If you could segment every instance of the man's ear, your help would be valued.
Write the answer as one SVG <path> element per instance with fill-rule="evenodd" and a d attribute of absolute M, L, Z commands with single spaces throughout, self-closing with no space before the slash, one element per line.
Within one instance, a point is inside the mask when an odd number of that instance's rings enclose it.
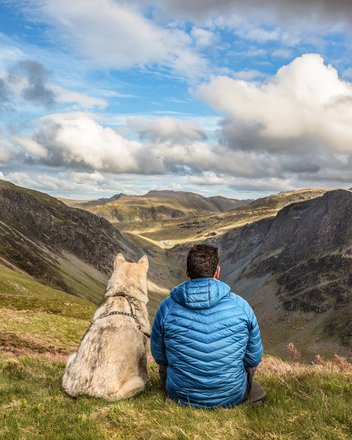
<path fill-rule="evenodd" d="M 138 264 L 140 264 L 144 266 L 146 271 L 148 271 L 149 265 L 149 261 L 147 256 L 145 254 L 143 257 L 142 256 L 138 262 Z"/>
<path fill-rule="evenodd" d="M 122 253 L 119 253 L 116 257 L 114 261 L 114 266 L 115 270 L 117 266 L 118 267 L 121 264 L 126 261 Z"/>
<path fill-rule="evenodd" d="M 220 278 L 220 275 L 221 269 L 219 265 L 218 265 L 215 273 L 213 278 L 217 280 L 221 279 Z"/>

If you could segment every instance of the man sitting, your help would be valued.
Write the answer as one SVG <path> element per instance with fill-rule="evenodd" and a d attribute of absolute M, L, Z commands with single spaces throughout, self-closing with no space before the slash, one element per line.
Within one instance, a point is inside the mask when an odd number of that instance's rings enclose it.
<path fill-rule="evenodd" d="M 261 401 L 266 394 L 261 386 L 252 380 L 255 367 L 261 362 L 263 350 L 257 319 L 248 303 L 239 296 L 233 293 L 228 285 L 219 281 L 220 271 L 218 249 L 212 246 L 201 244 L 195 246 L 189 251 L 187 259 L 187 276 L 191 279 L 174 288 L 160 306 L 156 314 L 151 335 L 151 348 L 152 354 L 160 369 L 160 374 L 168 397 L 181 404 L 202 408 L 228 407 L 247 401 L 252 403 Z"/>

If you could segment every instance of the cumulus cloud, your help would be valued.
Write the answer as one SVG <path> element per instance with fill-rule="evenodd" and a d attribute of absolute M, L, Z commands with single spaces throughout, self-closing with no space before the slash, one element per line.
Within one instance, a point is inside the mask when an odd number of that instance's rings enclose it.
<path fill-rule="evenodd" d="M 128 124 L 131 129 L 139 134 L 142 139 L 158 142 L 164 142 L 168 141 L 184 143 L 191 141 L 205 140 L 206 136 L 201 127 L 196 123 L 189 121 L 178 121 L 170 117 L 161 117 L 159 118 L 149 120 L 141 118 L 132 118 L 127 121 Z"/>
<path fill-rule="evenodd" d="M 103 124 L 98 116 L 91 113 L 56 113 L 39 119 L 31 136 L 14 136 L 13 142 L 24 161 L 30 160 L 53 167 L 66 167 L 76 174 L 69 175 L 72 181 L 103 185 L 106 173 L 123 174 L 194 176 L 189 180 L 193 184 L 226 185 L 251 188 L 265 190 L 272 188 L 284 190 L 294 186 L 299 182 L 346 182 L 352 179 L 352 105 L 352 84 L 340 79 L 335 68 L 326 64 L 320 55 L 308 54 L 294 60 L 270 78 L 262 82 L 226 77 L 216 77 L 198 89 L 197 95 L 223 114 L 219 127 L 219 139 L 217 144 L 213 138 L 207 139 L 202 126 L 188 120 L 168 117 L 146 118 L 131 118 L 126 121 L 128 128 L 120 132 Z M 9 149 L 0 144 L 0 160 L 9 162 Z"/>
<path fill-rule="evenodd" d="M 203 142 L 204 134 L 197 125 L 184 121 L 175 121 L 170 118 L 159 118 L 154 121 L 136 120 L 130 125 L 144 133 L 143 142 L 127 139 L 113 129 L 100 124 L 95 115 L 84 113 L 67 113 L 65 114 L 54 114 L 39 119 L 36 124 L 36 128 L 31 137 L 17 136 L 13 139 L 14 144 L 26 154 L 27 158 L 54 167 L 83 168 L 83 169 L 114 173 L 156 174 L 179 173 L 187 174 L 213 170 L 224 173 L 234 173 L 239 176 L 249 177 L 256 173 L 268 176 L 278 172 L 276 162 L 271 160 L 271 166 L 267 165 L 264 153 L 258 156 L 251 152 L 232 151 L 223 146 L 211 146 Z"/>
<path fill-rule="evenodd" d="M 70 166 L 83 167 L 120 173 L 126 172 L 137 173 L 162 172 L 163 168 L 158 159 L 149 155 L 145 148 L 141 143 L 124 138 L 113 129 L 109 127 L 105 127 L 98 123 L 93 116 L 85 113 L 65 113 L 63 114 L 53 114 L 42 118 L 37 121 L 37 126 L 32 138 L 33 143 L 29 140 L 25 147 L 32 147 L 34 155 L 44 163 L 53 166 Z M 40 154 L 35 154 L 34 146 L 41 146 Z"/>
<path fill-rule="evenodd" d="M 219 76 L 201 87 L 198 92 L 199 96 L 225 115 L 222 127 L 222 132 L 227 145 L 233 149 L 259 151 L 281 151 L 295 153 L 315 149 L 319 155 L 319 150 L 328 150 L 341 153 L 351 153 L 352 137 L 352 85 L 340 79 L 334 66 L 324 64 L 323 57 L 315 54 L 307 54 L 294 60 L 289 64 L 279 69 L 275 76 L 268 81 L 261 84 L 248 82 Z"/>
<path fill-rule="evenodd" d="M 307 149 L 299 154 L 289 151 L 248 149 L 248 150 L 232 148 L 225 144 L 210 144 L 198 139 L 181 140 L 178 124 L 170 126 L 174 128 L 166 134 L 165 130 L 161 132 L 158 123 L 154 126 L 146 125 L 147 137 L 138 141 L 126 138 L 111 128 L 102 125 L 94 115 L 83 113 L 72 113 L 68 114 L 55 114 L 39 119 L 32 137 L 28 138 L 18 136 L 14 138 L 15 145 L 23 150 L 17 153 L 22 162 L 32 161 L 54 167 L 65 167 L 79 173 L 70 178 L 94 177 L 98 181 L 105 173 L 120 174 L 128 173 L 142 175 L 161 174 L 188 175 L 199 176 L 212 174 L 222 178 L 225 176 L 249 181 L 248 185 L 254 179 L 267 179 L 273 183 L 276 179 L 286 183 L 288 179 L 306 179 L 312 176 L 320 176 L 320 180 L 324 181 L 324 173 L 328 175 L 327 170 L 331 171 L 331 180 L 338 179 L 338 174 L 352 177 L 351 164 L 352 158 L 345 154 L 333 154 L 328 151 L 321 151 L 314 149 Z M 142 129 L 147 121 L 139 120 L 137 126 Z M 194 136 L 192 129 L 188 137 Z M 97 173 L 92 175 L 91 171 Z"/>
<path fill-rule="evenodd" d="M 135 146 L 133 143 L 128 146 L 123 138 L 116 133 L 113 129 L 100 126 L 94 119 L 84 114 L 54 114 L 40 119 L 37 124 L 37 128 L 34 135 L 36 142 L 42 145 L 47 150 L 47 163 L 51 165 L 83 165 L 97 169 L 111 168 L 117 171 L 135 171 L 136 167 L 132 152 Z"/>

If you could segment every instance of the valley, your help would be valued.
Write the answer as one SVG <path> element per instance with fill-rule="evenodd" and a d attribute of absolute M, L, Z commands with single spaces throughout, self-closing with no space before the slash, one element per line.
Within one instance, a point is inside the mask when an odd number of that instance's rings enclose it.
<path fill-rule="evenodd" d="M 205 214 L 203 204 L 197 212 L 195 198 L 191 193 L 193 209 L 181 218 L 173 218 L 172 211 L 163 219 L 111 222 L 90 212 L 92 207 L 109 205 L 112 201 L 93 201 L 88 207 L 72 208 L 76 201 L 64 203 L 45 194 L 19 187 L 2 181 L 0 185 L 0 199 L 3 208 L 0 213 L 0 251 L 1 309 L 22 311 L 40 312 L 42 306 L 53 315 L 61 300 L 57 299 L 55 306 L 51 307 L 51 289 L 63 296 L 69 294 L 73 308 L 80 307 L 74 300 L 88 301 L 90 314 L 102 297 L 112 266 L 113 257 L 120 251 L 132 262 L 145 253 L 150 260 L 149 283 L 149 309 L 151 321 L 159 304 L 172 287 L 185 280 L 185 258 L 188 250 L 194 243 L 207 242 L 219 247 L 221 254 L 221 279 L 230 285 L 234 291 L 249 301 L 258 316 L 267 353 L 287 357 L 287 344 L 292 341 L 301 352 L 304 359 L 311 360 L 317 352 L 330 358 L 335 352 L 349 357 L 351 353 L 352 319 L 351 285 L 352 259 L 352 229 L 351 220 L 352 192 L 343 190 L 308 189 L 272 195 L 225 211 L 216 211 Z M 166 216 L 163 206 L 167 191 L 149 192 L 158 201 L 154 202 Z M 171 199 L 188 203 L 190 198 L 184 192 L 179 196 L 173 192 Z M 40 299 L 32 295 L 33 290 L 48 292 Z M 12 286 L 12 294 L 6 293 L 9 289 L 8 280 L 18 279 Z M 228 208 L 234 201 L 227 202 L 222 199 L 222 204 Z M 16 334 L 3 328 L 0 333 L 5 334 Z M 29 289 L 28 283 L 40 283 Z M 126 196 L 111 197 L 118 201 Z M 13 285 L 18 287 L 16 295 Z M 133 211 L 133 204 L 128 208 Z"/>

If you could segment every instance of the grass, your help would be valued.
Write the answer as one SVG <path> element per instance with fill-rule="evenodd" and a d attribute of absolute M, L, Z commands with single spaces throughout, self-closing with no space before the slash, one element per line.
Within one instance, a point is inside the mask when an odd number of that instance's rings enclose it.
<path fill-rule="evenodd" d="M 276 361 L 271 358 L 271 366 L 262 369 L 257 376 L 269 394 L 264 405 L 257 407 L 243 405 L 232 409 L 200 410 L 179 406 L 173 402 L 164 399 L 159 389 L 155 364 L 150 364 L 151 384 L 143 394 L 133 399 L 112 403 L 92 398 L 71 399 L 62 392 L 60 383 L 64 367 L 63 362 L 51 361 L 38 357 L 25 357 L 15 358 L 1 355 L 0 363 L 0 438 L 4 440 L 59 439 L 85 440 L 112 439 L 159 439 L 242 439 L 308 439 L 324 439 L 339 440 L 351 438 L 352 423 L 351 412 L 352 398 L 350 373 L 306 368 L 282 372 L 275 371 L 272 366 Z"/>
<path fill-rule="evenodd" d="M 90 440 L 189 439 L 236 440 L 317 439 L 342 440 L 351 438 L 352 426 L 352 370 L 350 364 L 338 357 L 332 362 L 317 358 L 316 365 L 307 365 L 296 362 L 286 362 L 268 356 L 258 370 L 257 378 L 267 391 L 267 401 L 260 407 L 244 405 L 232 409 L 200 410 L 180 406 L 164 398 L 159 388 L 157 369 L 149 355 L 150 384 L 143 394 L 133 399 L 113 403 L 87 397 L 72 399 L 63 393 L 60 385 L 68 352 L 73 352 L 89 323 L 95 308 L 91 303 L 43 285 L 22 273 L 0 267 L 0 409 L 0 440 L 35 440 L 39 439 L 56 440 Z"/>
<path fill-rule="evenodd" d="M 6 307 L 21 310 L 40 312 L 68 317 L 84 319 L 90 319 L 96 307 L 91 302 L 63 292 L 43 284 L 35 280 L 23 272 L 17 271 L 0 265 L 0 307 Z"/>

